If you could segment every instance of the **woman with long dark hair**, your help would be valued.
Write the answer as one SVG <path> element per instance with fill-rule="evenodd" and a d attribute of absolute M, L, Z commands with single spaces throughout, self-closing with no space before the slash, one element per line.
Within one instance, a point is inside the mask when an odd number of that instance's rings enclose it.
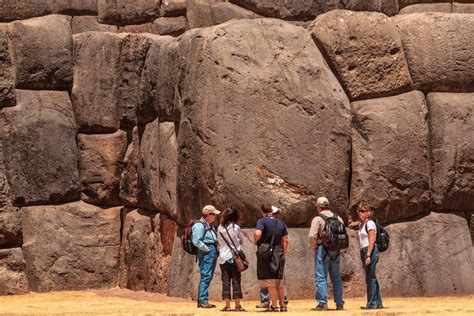
<path fill-rule="evenodd" d="M 358 233 L 360 245 L 360 254 L 365 273 L 365 278 L 367 289 L 367 305 L 360 307 L 363 309 L 379 309 L 383 308 L 380 287 L 376 275 L 376 266 L 379 260 L 378 251 L 376 241 L 377 227 L 375 223 L 372 219 L 373 215 L 373 210 L 368 204 L 361 202 L 358 203 L 357 211 L 361 222 L 360 224 Z"/>
<path fill-rule="evenodd" d="M 221 269 L 222 287 L 222 297 L 226 305 L 221 311 L 232 311 L 230 305 L 231 298 L 235 301 L 235 308 L 233 311 L 246 311 L 240 304 L 240 301 L 243 297 L 241 287 L 241 272 L 238 271 L 235 263 L 232 257 L 233 252 L 240 252 L 243 239 L 242 230 L 238 224 L 242 217 L 241 212 L 234 208 L 228 208 L 223 212 L 220 226 L 218 228 L 219 255 L 218 260 Z"/>

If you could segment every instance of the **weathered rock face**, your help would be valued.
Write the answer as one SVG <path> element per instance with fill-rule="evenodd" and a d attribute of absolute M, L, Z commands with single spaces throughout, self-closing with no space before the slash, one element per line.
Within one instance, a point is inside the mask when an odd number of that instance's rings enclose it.
<path fill-rule="evenodd" d="M 463 13 L 470 14 L 474 13 L 474 3 L 461 3 L 453 2 L 452 5 L 452 12 L 455 13 Z"/>
<path fill-rule="evenodd" d="M 7 21 L 20 20 L 38 16 L 41 16 L 53 13 L 54 5 L 53 0 L 37 0 L 33 1 L 15 0 L 0 0 L 0 6 L 2 9 L 0 12 L 0 21 Z"/>
<path fill-rule="evenodd" d="M 178 36 L 185 32 L 186 24 L 186 19 L 183 15 L 178 17 L 164 17 L 156 19 L 153 23 L 153 33 L 161 35 L 165 35 Z"/>
<path fill-rule="evenodd" d="M 430 3 L 447 2 L 451 2 L 453 1 L 439 0 L 399 0 L 399 4 L 400 8 L 403 8 L 407 6 L 416 4 L 421 3 Z"/>
<path fill-rule="evenodd" d="M 78 139 L 80 154 L 80 178 L 82 186 L 82 200 L 91 204 L 108 205 L 119 205 L 123 204 L 119 196 L 120 177 L 123 169 L 123 161 L 127 148 L 127 133 L 120 130 L 112 134 L 89 135 L 79 134 Z"/>
<path fill-rule="evenodd" d="M 119 96 L 118 83 L 120 79 L 119 72 L 121 37 L 113 33 L 89 32 L 74 35 L 74 83 L 72 91 L 72 101 L 74 108 L 76 121 L 80 132 L 93 133 L 113 132 L 119 128 Z"/>
<path fill-rule="evenodd" d="M 21 248 L 14 248 L 10 249 L 0 249 L 0 295 L 14 295 L 25 294 L 29 291 L 27 279 L 25 272 L 25 263 L 23 255 Z"/>
<path fill-rule="evenodd" d="M 81 202 L 68 203 L 70 204 L 26 207 L 22 209 L 23 233 L 24 239 L 23 250 L 27 267 L 28 282 L 31 290 L 40 292 L 65 290 L 112 287 L 116 285 L 118 280 L 120 243 L 120 207 L 104 209 Z"/>
<path fill-rule="evenodd" d="M 166 289 L 167 281 L 167 272 L 170 259 L 170 255 L 165 255 L 161 243 L 160 226 L 161 226 L 159 214 L 152 213 L 140 210 L 132 210 L 125 215 L 121 251 L 120 286 L 135 290 L 143 290 L 157 292 L 162 292 Z"/>
<path fill-rule="evenodd" d="M 399 9 L 399 5 L 398 0 L 344 0 L 339 2 L 339 8 L 344 8 L 348 10 L 359 11 L 372 11 L 381 12 L 389 16 L 392 16 L 398 13 Z"/>
<path fill-rule="evenodd" d="M 177 39 L 167 36 L 161 36 L 151 41 L 144 67 L 141 80 L 143 87 L 141 90 L 141 97 L 137 107 L 137 118 L 139 123 L 143 125 L 154 120 L 159 116 L 162 121 L 174 121 L 179 122 L 181 113 L 180 110 L 181 106 L 179 96 L 179 89 L 177 89 L 180 74 L 178 71 L 178 54 L 177 49 L 178 43 Z"/>
<path fill-rule="evenodd" d="M 162 0 L 161 3 L 160 11 L 160 15 L 166 17 L 171 17 L 185 15 L 186 13 L 186 0 Z"/>
<path fill-rule="evenodd" d="M 330 0 L 324 0 L 310 1 L 306 0 L 302 1 L 293 1 L 271 0 L 267 1 L 251 0 L 231 0 L 230 2 L 236 4 L 263 16 L 268 17 L 279 18 L 287 20 L 309 20 L 313 19 L 318 15 L 338 8 L 338 1 Z"/>
<path fill-rule="evenodd" d="M 117 27 L 113 25 L 110 25 L 98 23 L 96 16 L 75 16 L 72 20 L 72 34 L 76 34 L 86 32 L 92 31 L 109 32 L 117 32 Z"/>
<path fill-rule="evenodd" d="M 122 173 L 120 178 L 119 197 L 128 205 L 134 206 L 138 206 L 137 191 L 138 193 L 138 166 L 140 158 L 138 128 L 136 127 L 132 130 L 131 141 L 127 148 L 123 161 L 124 164 Z"/>
<path fill-rule="evenodd" d="M 72 60 L 71 55 L 72 47 L 71 26 L 70 28 L 71 18 L 59 15 L 51 15 L 20 21 L 14 21 L 9 25 L 10 35 L 16 73 L 16 87 L 24 89 L 66 89 L 71 87 L 72 81 Z"/>
<path fill-rule="evenodd" d="M 432 91 L 445 92 L 469 92 L 474 91 L 474 60 L 473 56 L 474 48 L 474 41 L 472 41 L 472 29 L 474 29 L 474 15 L 446 13 L 418 13 L 420 14 L 398 15 L 393 18 L 401 33 L 402 43 L 415 88 L 428 92 Z"/>
<path fill-rule="evenodd" d="M 433 176 L 433 192 L 434 210 L 468 211 L 473 209 L 474 201 L 474 93 L 430 93 L 427 98 L 429 105 L 431 153 Z"/>
<path fill-rule="evenodd" d="M 53 91 L 33 91 L 16 89 L 17 106 L 2 109 L 2 118 L 3 132 L 1 136 L 4 154 L 6 175 L 11 187 L 15 202 L 19 204 L 58 203 L 78 199 L 79 195 L 78 154 L 76 139 L 77 131 L 71 104 L 67 92 Z"/>
<path fill-rule="evenodd" d="M 0 109 L 4 107 L 11 106 L 15 106 L 15 71 L 13 66 L 11 52 L 8 38 L 7 33 L 7 24 L 0 24 Z"/>
<path fill-rule="evenodd" d="M 250 19 L 262 17 L 254 12 L 253 12 L 233 4 L 228 2 L 219 2 L 215 3 L 211 3 L 210 8 L 213 24 L 219 24 L 223 23 L 232 19 Z"/>
<path fill-rule="evenodd" d="M 404 55 L 398 30 L 394 22 L 386 16 L 380 13 L 370 12 L 355 12 L 343 10 L 334 10 L 318 17 L 310 27 L 312 37 L 325 56 L 339 78 L 342 85 L 352 100 L 391 95 L 408 90 L 412 87 L 410 75 Z"/>
<path fill-rule="evenodd" d="M 390 248 L 380 255 L 380 262 L 377 269 L 377 275 L 384 295 L 393 296 L 409 296 L 470 294 L 474 289 L 472 261 L 474 254 L 470 239 L 468 227 L 465 218 L 450 214 L 431 213 L 430 215 L 416 221 L 389 225 L 387 229 L 391 238 Z M 290 299 L 299 298 L 314 298 L 314 256 L 308 246 L 307 235 L 309 229 L 295 229 L 289 228 L 290 244 L 285 269 L 286 282 Z M 168 296 L 196 297 L 199 272 L 193 256 L 187 254 L 179 247 L 179 238 L 176 238 L 172 256 Z M 360 259 L 358 238 L 354 231 L 349 231 L 351 240 L 349 248 L 341 253 L 341 271 L 346 297 L 365 296 L 365 278 Z M 244 229 L 244 241 L 243 248 L 250 261 L 250 269 L 242 274 L 242 286 L 245 299 L 258 299 L 259 286 L 255 280 L 256 270 L 255 247 L 252 242 L 254 230 Z M 221 300 L 221 289 L 220 270 L 218 265 L 210 288 L 210 300 Z M 459 242 L 453 245 L 451 236 L 459 236 Z M 408 267 L 411 273 L 406 273 Z M 460 267 L 453 270 L 453 266 Z"/>
<path fill-rule="evenodd" d="M 98 0 L 54 0 L 54 12 L 56 13 L 74 15 L 93 14 L 97 15 Z"/>
<path fill-rule="evenodd" d="M 160 192 L 160 210 L 168 214 L 174 218 L 177 216 L 177 200 L 176 191 L 177 185 L 178 163 L 177 130 L 174 122 L 170 122 L 159 123 L 159 158 Z"/>
<path fill-rule="evenodd" d="M 159 15 L 160 5 L 160 0 L 142 0 L 138 1 L 120 0 L 98 0 L 98 17 L 100 22 L 119 25 L 120 24 L 134 24 L 147 21 L 152 20 Z"/>
<path fill-rule="evenodd" d="M 421 4 L 416 4 L 408 6 L 400 10 L 399 14 L 424 13 L 422 12 L 442 12 L 451 13 L 452 11 L 452 4 L 450 3 L 423 3 Z"/>
<path fill-rule="evenodd" d="M 210 7 L 210 3 L 221 2 L 217 0 L 186 0 L 186 9 L 187 29 L 199 28 L 211 26 L 214 24 L 212 20 L 211 12 Z"/>
<path fill-rule="evenodd" d="M 361 199 L 371 203 L 375 208 L 376 219 L 383 222 L 397 220 L 429 211 L 430 195 L 430 169 L 428 139 L 427 109 L 423 94 L 418 91 L 408 93 L 390 97 L 363 101 L 352 102 L 353 115 L 352 154 L 352 177 L 350 205 L 355 206 Z M 358 220 L 357 214 L 353 213 L 352 220 Z"/>
<path fill-rule="evenodd" d="M 180 40 L 179 52 L 181 73 L 186 75 L 179 84 L 183 109 L 178 141 L 179 155 L 178 197 L 179 221 L 184 222 L 191 217 L 197 217 L 199 212 L 197 206 L 212 203 L 219 207 L 233 205 L 245 212 L 245 224 L 253 224 L 259 216 L 261 204 L 265 202 L 278 203 L 286 207 L 288 224 L 293 225 L 306 224 L 309 220 L 308 214 L 313 212 L 313 203 L 318 195 L 327 195 L 335 208 L 344 217 L 347 205 L 347 189 L 350 141 L 350 119 L 348 99 L 306 31 L 301 28 L 282 21 L 262 20 L 236 20 L 211 28 L 187 32 Z M 246 42 L 239 40 L 245 36 Z"/>
<path fill-rule="evenodd" d="M 139 182 L 138 183 L 138 190 L 139 204 L 150 210 L 160 211 L 160 184 L 159 163 L 160 159 L 159 157 L 160 153 L 159 146 L 159 133 L 160 131 L 158 119 L 146 125 L 140 139 L 140 161 L 138 167 Z"/>

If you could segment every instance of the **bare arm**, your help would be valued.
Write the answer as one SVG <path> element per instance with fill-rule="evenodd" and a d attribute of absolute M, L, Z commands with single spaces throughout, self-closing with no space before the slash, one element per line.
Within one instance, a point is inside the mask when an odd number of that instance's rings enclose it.
<path fill-rule="evenodd" d="M 374 248 L 375 242 L 375 231 L 376 230 L 372 229 L 368 231 L 369 242 L 368 251 L 368 256 L 370 257 Z"/>
<path fill-rule="evenodd" d="M 282 237 L 283 254 L 283 255 L 285 258 L 287 254 L 288 244 L 289 240 L 288 235 L 286 235 Z"/>
<path fill-rule="evenodd" d="M 254 235 L 254 244 L 257 244 L 260 239 L 261 239 L 262 235 L 262 231 L 258 229 L 256 229 Z"/>

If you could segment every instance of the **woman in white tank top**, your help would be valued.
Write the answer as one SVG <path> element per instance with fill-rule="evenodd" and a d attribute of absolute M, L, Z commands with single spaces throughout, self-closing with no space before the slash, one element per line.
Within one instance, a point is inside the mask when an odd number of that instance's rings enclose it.
<path fill-rule="evenodd" d="M 358 233 L 360 245 L 360 253 L 365 273 L 365 279 L 367 287 L 367 304 L 360 308 L 365 309 L 381 309 L 383 307 L 380 289 L 378 281 L 376 277 L 376 266 L 379 260 L 378 251 L 376 243 L 376 239 L 377 227 L 374 221 L 371 219 L 373 215 L 373 211 L 369 205 L 364 203 L 359 203 L 357 209 L 359 217 L 361 222 Z"/>

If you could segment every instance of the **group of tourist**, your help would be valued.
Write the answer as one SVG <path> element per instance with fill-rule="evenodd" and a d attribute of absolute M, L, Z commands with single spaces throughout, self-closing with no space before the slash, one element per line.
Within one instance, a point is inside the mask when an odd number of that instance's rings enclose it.
<path fill-rule="evenodd" d="M 226 304 L 220 311 L 245 311 L 241 304 L 243 296 L 241 285 L 241 273 L 244 269 L 242 262 L 247 262 L 242 250 L 243 236 L 239 223 L 242 217 L 241 212 L 234 208 L 227 208 L 221 215 L 220 224 L 217 229 L 213 225 L 221 211 L 208 204 L 202 210 L 202 217 L 192 225 L 192 242 L 197 249 L 200 277 L 197 301 L 197 306 L 201 308 L 213 308 L 217 306 L 209 303 L 208 292 L 216 264 L 219 263 L 222 282 L 222 298 Z M 284 283 L 285 263 L 288 251 L 288 229 L 280 215 L 280 208 L 265 204 L 261 206 L 261 218 L 257 221 L 253 241 L 257 247 L 257 273 L 262 301 L 257 307 L 262 308 L 267 312 L 287 311 L 286 289 Z M 315 263 L 315 282 L 317 306 L 311 309 L 315 311 L 328 311 L 328 272 L 332 282 L 336 310 L 344 310 L 343 286 L 340 274 L 340 250 L 331 250 L 326 241 L 329 217 L 344 226 L 342 219 L 330 210 L 329 200 L 325 197 L 319 197 L 315 205 L 317 214 L 312 221 L 308 236 L 311 249 L 314 253 Z M 376 277 L 376 266 L 379 260 L 377 246 L 375 241 L 377 226 L 372 219 L 373 211 L 368 204 L 359 203 L 357 209 L 360 220 L 359 233 L 360 252 L 367 288 L 367 304 L 361 309 L 378 309 L 383 308 L 379 284 Z M 236 303 L 233 310 L 231 306 L 232 299 Z"/>

